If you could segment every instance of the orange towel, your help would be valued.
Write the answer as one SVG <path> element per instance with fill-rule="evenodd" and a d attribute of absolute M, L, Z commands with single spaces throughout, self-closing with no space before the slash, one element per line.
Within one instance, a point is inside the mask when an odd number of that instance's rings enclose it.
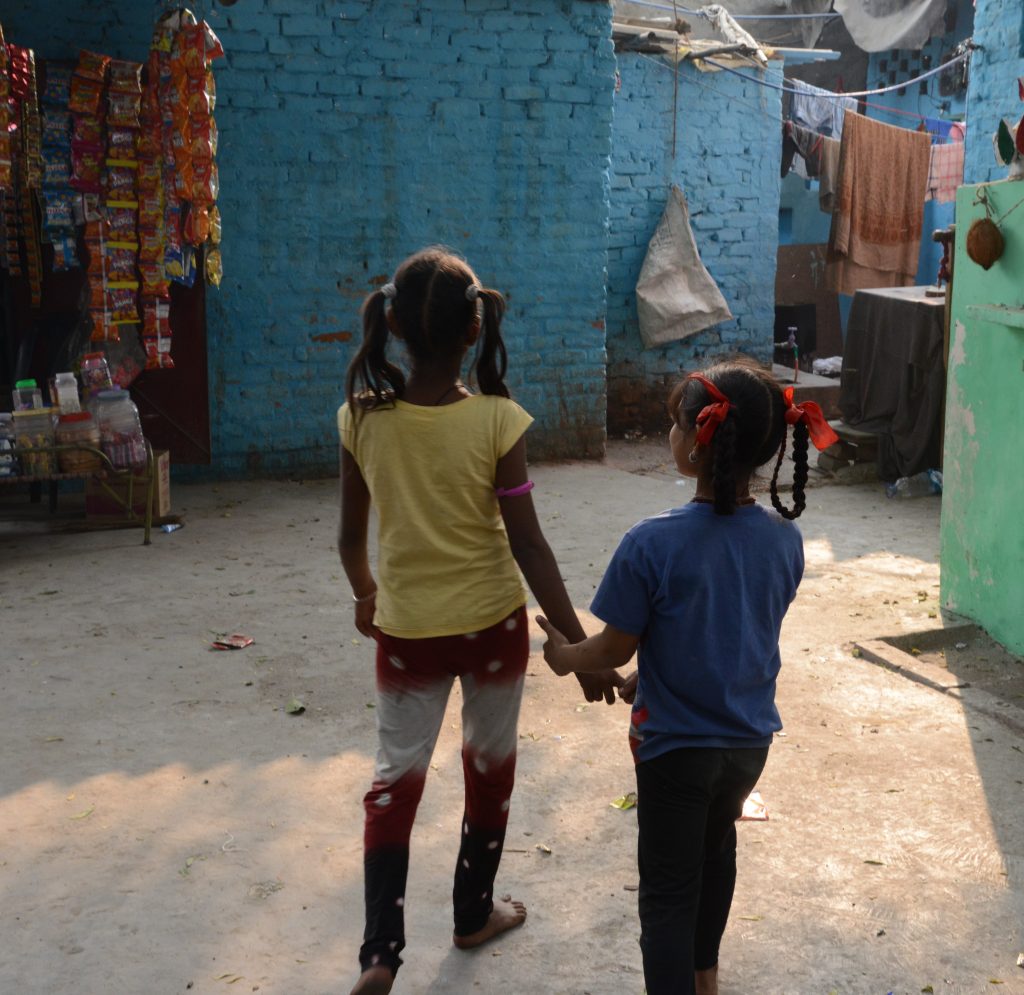
<path fill-rule="evenodd" d="M 857 289 L 914 285 L 918 267 L 924 203 L 928 187 L 931 141 L 930 134 L 893 127 L 852 112 L 845 116 L 826 269 L 826 284 L 839 293 L 853 294 Z"/>

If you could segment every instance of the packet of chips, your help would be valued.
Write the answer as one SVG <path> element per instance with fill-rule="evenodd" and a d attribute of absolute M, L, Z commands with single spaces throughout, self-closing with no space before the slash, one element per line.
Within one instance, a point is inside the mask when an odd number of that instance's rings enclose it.
<path fill-rule="evenodd" d="M 216 163 L 210 160 L 195 160 L 192 168 L 193 174 L 192 195 L 190 199 L 197 205 L 208 206 L 216 201 L 219 191 L 219 182 L 218 169 Z"/>
<path fill-rule="evenodd" d="M 102 148 L 102 126 L 100 120 L 93 116 L 79 114 L 73 116 L 72 133 L 72 141 L 74 145 L 82 147 Z"/>
<path fill-rule="evenodd" d="M 206 254 L 205 267 L 205 273 L 207 282 L 214 287 L 219 287 L 221 283 L 223 274 L 222 257 L 219 249 L 209 249 Z"/>
<path fill-rule="evenodd" d="M 137 164 L 129 160 L 114 160 L 108 159 L 105 177 L 105 186 L 108 197 L 115 200 L 134 200 L 137 184 Z"/>
<path fill-rule="evenodd" d="M 210 243 L 215 246 L 220 246 L 222 232 L 220 211 L 218 206 L 214 205 L 209 210 L 210 232 Z"/>
<path fill-rule="evenodd" d="M 44 148 L 42 155 L 43 163 L 43 185 L 49 187 L 68 187 L 71 177 L 71 169 L 66 151 L 49 148 Z"/>
<path fill-rule="evenodd" d="M 65 111 L 48 108 L 43 112 L 42 121 L 42 139 L 44 147 L 66 150 L 70 148 L 71 136 L 71 115 Z"/>
<path fill-rule="evenodd" d="M 190 115 L 194 118 L 202 119 L 209 118 L 214 112 L 216 101 L 216 89 L 213 73 L 208 70 L 199 77 L 189 77 L 187 85 L 187 104 Z"/>
<path fill-rule="evenodd" d="M 109 56 L 85 50 L 80 50 L 75 74 L 79 77 L 103 83 L 108 67 L 111 61 Z"/>
<path fill-rule="evenodd" d="M 142 229 L 139 233 L 139 259 L 145 263 L 158 263 L 162 264 L 164 248 L 162 233 L 156 230 Z"/>
<path fill-rule="evenodd" d="M 137 203 L 129 201 L 108 201 L 104 212 L 105 218 L 105 227 L 109 237 L 115 240 L 120 238 L 133 239 L 137 228 Z"/>
<path fill-rule="evenodd" d="M 133 160 L 137 157 L 140 138 L 140 133 L 135 129 L 111 127 L 108 131 L 107 138 L 107 154 L 109 159 Z"/>
<path fill-rule="evenodd" d="M 134 281 L 136 277 L 136 246 L 132 243 L 107 243 L 103 250 L 104 275 L 107 281 L 114 283 L 126 281 Z"/>
<path fill-rule="evenodd" d="M 101 104 L 102 92 L 102 83 L 75 74 L 72 80 L 68 105 L 69 110 L 75 113 L 93 116 L 97 116 Z"/>
<path fill-rule="evenodd" d="M 45 224 L 49 229 L 72 228 L 74 222 L 72 204 L 72 194 L 68 191 L 58 190 L 45 193 Z"/>
<path fill-rule="evenodd" d="M 190 122 L 190 142 L 191 152 L 194 159 L 211 159 L 216 156 L 218 141 L 218 130 L 214 118 L 209 117 L 204 119 L 195 119 Z"/>
<path fill-rule="evenodd" d="M 141 93 L 129 93 L 112 91 L 107 94 L 107 118 L 108 126 L 135 129 L 140 129 Z"/>
<path fill-rule="evenodd" d="M 97 193 L 101 188 L 101 174 L 102 154 L 99 149 L 88 147 L 77 147 L 73 146 L 71 155 L 72 165 L 70 184 L 75 190 Z"/>
<path fill-rule="evenodd" d="M 72 76 L 72 68 L 47 61 L 46 66 L 46 82 L 40 97 L 41 102 L 62 110 L 66 109 L 69 101 Z"/>
<path fill-rule="evenodd" d="M 207 208 L 195 203 L 187 213 L 184 224 L 184 238 L 190 245 L 198 247 L 207 241 L 210 231 L 209 213 Z"/>
<path fill-rule="evenodd" d="M 78 258 L 76 240 L 73 234 L 62 234 L 53 238 L 52 243 L 54 255 L 53 260 L 53 271 L 61 272 L 80 267 L 80 263 Z"/>
<path fill-rule="evenodd" d="M 145 297 L 165 299 L 170 297 L 170 287 L 161 264 L 153 263 L 141 263 L 140 267 L 141 281 L 141 292 Z"/>
<path fill-rule="evenodd" d="M 142 94 L 142 82 L 141 78 L 143 67 L 141 63 L 122 60 L 111 60 L 108 67 L 109 87 L 111 91 L 135 94 Z"/>
<path fill-rule="evenodd" d="M 110 323 L 133 322 L 138 320 L 138 311 L 136 291 L 138 287 L 137 281 L 131 281 L 131 286 L 125 285 L 113 285 L 108 283 L 106 290 L 106 313 Z"/>

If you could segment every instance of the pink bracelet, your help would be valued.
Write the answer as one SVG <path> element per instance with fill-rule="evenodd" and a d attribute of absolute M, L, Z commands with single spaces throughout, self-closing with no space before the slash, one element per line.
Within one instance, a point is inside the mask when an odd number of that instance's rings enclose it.
<path fill-rule="evenodd" d="M 498 498 L 522 496 L 530 492 L 534 487 L 534 483 L 529 480 L 522 484 L 512 488 L 496 488 L 495 493 Z"/>

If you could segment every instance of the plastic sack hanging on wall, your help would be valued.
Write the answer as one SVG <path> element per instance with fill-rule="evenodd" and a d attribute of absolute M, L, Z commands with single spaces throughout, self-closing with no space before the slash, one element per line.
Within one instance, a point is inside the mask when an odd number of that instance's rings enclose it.
<path fill-rule="evenodd" d="M 728 305 L 700 258 L 690 225 L 686 199 L 680 188 L 673 184 L 664 213 L 649 245 L 636 288 L 639 329 L 646 348 L 686 338 L 714 325 L 732 318 Z"/>

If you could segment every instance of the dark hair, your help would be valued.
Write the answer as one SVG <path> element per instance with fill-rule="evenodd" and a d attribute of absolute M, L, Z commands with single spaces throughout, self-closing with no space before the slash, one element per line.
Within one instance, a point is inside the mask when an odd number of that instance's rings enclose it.
<path fill-rule="evenodd" d="M 505 312 L 505 298 L 496 290 L 480 287 L 475 273 L 463 259 L 444 247 L 434 245 L 408 257 L 396 270 L 393 282 L 395 292 L 390 304 L 401 339 L 413 363 L 458 355 L 465 349 L 466 331 L 482 310 L 482 326 L 477 353 L 470 371 L 482 394 L 510 396 L 504 381 L 507 368 L 507 352 L 499 329 Z M 370 410 L 402 397 L 406 384 L 405 372 L 387 358 L 390 334 L 386 312 L 388 301 L 382 288 L 372 292 L 361 306 L 364 340 L 349 366 L 346 381 L 346 396 L 353 410 Z M 467 288 L 478 287 L 476 300 L 467 298 Z"/>
<path fill-rule="evenodd" d="M 804 491 L 808 475 L 808 430 L 804 423 L 796 423 L 793 434 L 793 457 L 795 465 L 793 484 L 793 509 L 785 508 L 778 495 L 778 475 L 785 454 L 787 437 L 786 405 L 782 389 L 768 370 L 748 359 L 740 357 L 711 366 L 703 375 L 730 400 L 731 406 L 727 416 L 715 431 L 710 444 L 712 451 L 712 477 L 715 512 L 725 515 L 732 514 L 736 506 L 736 473 L 751 473 L 778 453 L 770 488 L 772 504 L 781 515 L 790 520 L 799 517 L 806 504 Z M 670 394 L 668 402 L 670 416 L 682 428 L 693 428 L 700 411 L 714 400 L 699 380 L 687 379 L 677 384 Z"/>

